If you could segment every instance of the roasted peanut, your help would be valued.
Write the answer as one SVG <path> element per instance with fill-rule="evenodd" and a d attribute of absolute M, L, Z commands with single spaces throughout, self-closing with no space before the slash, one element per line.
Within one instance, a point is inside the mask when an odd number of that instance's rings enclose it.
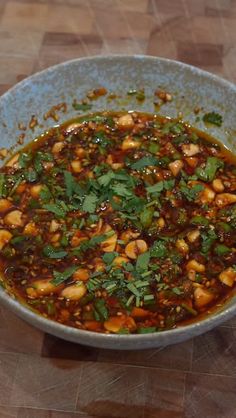
<path fill-rule="evenodd" d="M 129 136 L 125 138 L 122 143 L 121 147 L 123 151 L 130 149 L 135 149 L 140 147 L 141 146 L 141 142 L 137 140 L 135 140 L 131 138 Z"/>
<path fill-rule="evenodd" d="M 220 193 L 224 191 L 224 185 L 221 179 L 214 179 L 212 183 L 212 186 L 215 191 L 215 192 Z"/>
<path fill-rule="evenodd" d="M 29 287 L 26 289 L 26 293 L 31 297 L 36 298 L 39 296 L 45 295 L 44 296 L 59 292 L 61 290 L 62 286 L 56 286 L 50 281 L 53 279 L 38 279 L 31 283 Z"/>
<path fill-rule="evenodd" d="M 236 271 L 231 267 L 228 268 L 220 273 L 219 278 L 219 280 L 227 286 L 231 287 L 233 286 L 235 281 L 236 281 Z"/>
<path fill-rule="evenodd" d="M 130 260 L 127 257 L 123 256 L 118 256 L 114 258 L 113 263 L 116 266 L 120 266 L 124 263 L 126 263 Z"/>
<path fill-rule="evenodd" d="M 134 126 L 134 122 L 133 118 L 131 114 L 127 113 L 127 114 L 120 116 L 116 122 L 116 124 L 120 127 L 128 128 L 132 128 Z"/>
<path fill-rule="evenodd" d="M 49 231 L 50 232 L 52 233 L 57 231 L 60 227 L 60 225 L 56 220 L 52 220 L 50 224 Z"/>
<path fill-rule="evenodd" d="M 186 266 L 187 271 L 192 270 L 197 271 L 195 272 L 201 273 L 205 271 L 205 266 L 202 264 L 198 262 L 194 259 L 193 259 L 189 261 Z"/>
<path fill-rule="evenodd" d="M 173 175 L 176 176 L 178 175 L 180 171 L 183 167 L 183 165 L 184 165 L 182 160 L 176 160 L 172 162 L 168 164 L 168 166 Z"/>
<path fill-rule="evenodd" d="M 26 224 L 24 228 L 23 233 L 27 235 L 37 236 L 38 232 L 39 232 L 37 227 L 36 226 L 35 222 L 31 221 L 30 222 Z"/>
<path fill-rule="evenodd" d="M 34 198 L 38 198 L 42 189 L 43 189 L 43 185 L 41 184 L 36 184 L 32 186 L 31 185 L 30 192 L 31 196 Z"/>
<path fill-rule="evenodd" d="M 52 152 L 53 154 L 57 154 L 60 153 L 65 146 L 65 143 L 61 141 L 62 142 L 58 142 L 54 143 L 53 147 L 52 148 Z"/>
<path fill-rule="evenodd" d="M 181 253 L 186 254 L 189 252 L 189 247 L 185 240 L 183 239 L 178 239 L 176 242 L 176 247 Z"/>
<path fill-rule="evenodd" d="M 3 198 L 1 199 L 0 200 L 0 213 L 4 213 L 5 212 L 12 207 L 12 202 L 10 200 Z"/>
<path fill-rule="evenodd" d="M 80 147 L 76 147 L 74 153 L 75 151 L 76 156 L 80 159 L 84 158 L 86 154 L 84 149 Z"/>
<path fill-rule="evenodd" d="M 21 211 L 19 210 L 14 210 L 10 212 L 4 217 L 4 223 L 7 225 L 11 226 L 20 227 L 24 225 L 24 220 L 23 222 L 22 215 L 23 215 Z"/>
<path fill-rule="evenodd" d="M 191 157 L 199 153 L 200 152 L 200 148 L 199 145 L 191 143 L 189 144 L 183 144 L 182 146 L 182 150 L 185 156 L 190 157 Z"/>
<path fill-rule="evenodd" d="M 228 205 L 236 202 L 236 194 L 228 193 L 221 193 L 216 196 L 215 202 L 218 207 L 222 208 Z"/>
<path fill-rule="evenodd" d="M 122 232 L 121 236 L 121 240 L 122 240 L 126 243 L 132 239 L 139 238 L 137 237 L 141 234 L 138 232 L 133 232 L 133 231 L 129 229 L 127 230 L 123 232 Z"/>
<path fill-rule="evenodd" d="M 1 251 L 3 247 L 11 240 L 12 236 L 12 235 L 9 231 L 4 229 L 0 229 L 0 249 Z"/>
<path fill-rule="evenodd" d="M 80 173 L 82 171 L 81 162 L 78 160 L 74 160 L 71 162 L 71 166 L 74 173 Z"/>
<path fill-rule="evenodd" d="M 134 320 L 132 317 L 123 315 L 122 316 L 110 317 L 106 322 L 105 320 L 104 325 L 105 329 L 111 332 L 116 333 L 122 328 L 127 328 L 132 331 L 136 329 L 136 325 Z"/>
<path fill-rule="evenodd" d="M 8 167 L 18 168 L 19 166 L 18 162 L 20 154 L 18 153 L 12 157 L 6 164 L 7 168 Z"/>
<path fill-rule="evenodd" d="M 196 287 L 194 291 L 194 301 L 195 305 L 197 308 L 201 308 L 213 301 L 215 295 L 205 288 L 200 287 Z"/>
<path fill-rule="evenodd" d="M 204 190 L 200 192 L 199 197 L 200 200 L 202 204 L 207 204 L 212 202 L 215 198 L 215 192 L 209 187 L 204 187 Z"/>
<path fill-rule="evenodd" d="M 136 259 L 137 258 L 139 254 L 146 252 L 148 248 L 146 242 L 143 240 L 138 240 L 138 239 L 128 243 L 125 248 L 125 252 L 128 257 L 132 259 Z"/>
<path fill-rule="evenodd" d="M 77 280 L 80 281 L 85 281 L 89 279 L 89 271 L 87 269 L 83 268 L 80 268 L 74 272 L 72 278 L 73 276 L 73 279 L 77 281 Z"/>
<path fill-rule="evenodd" d="M 78 281 L 78 283 L 65 287 L 60 294 L 63 297 L 70 300 L 79 300 L 86 294 L 87 290 L 86 286 L 82 283 L 79 283 Z"/>
<path fill-rule="evenodd" d="M 200 235 L 200 231 L 198 229 L 194 229 L 196 230 L 193 230 L 188 233 L 187 234 L 188 241 L 192 243 L 198 239 Z"/>
<path fill-rule="evenodd" d="M 111 252 L 115 250 L 117 239 L 117 233 L 113 232 L 115 233 L 109 237 L 101 243 L 101 249 L 105 252 Z M 111 227 L 109 225 L 105 225 L 104 230 L 104 232 L 107 232 L 112 231 Z"/>

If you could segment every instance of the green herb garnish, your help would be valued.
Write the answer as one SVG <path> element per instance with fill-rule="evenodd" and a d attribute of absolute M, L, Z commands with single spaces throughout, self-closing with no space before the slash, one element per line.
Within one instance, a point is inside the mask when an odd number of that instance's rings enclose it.
<path fill-rule="evenodd" d="M 206 113 L 203 117 L 203 121 L 206 123 L 209 123 L 215 125 L 219 127 L 221 127 L 222 123 L 223 123 L 223 119 L 221 115 L 213 111 L 213 112 Z"/>
<path fill-rule="evenodd" d="M 63 272 L 57 271 L 54 270 L 53 273 L 54 278 L 51 281 L 51 282 L 53 285 L 58 286 L 71 277 L 78 267 L 77 266 L 73 266 L 64 270 Z"/>

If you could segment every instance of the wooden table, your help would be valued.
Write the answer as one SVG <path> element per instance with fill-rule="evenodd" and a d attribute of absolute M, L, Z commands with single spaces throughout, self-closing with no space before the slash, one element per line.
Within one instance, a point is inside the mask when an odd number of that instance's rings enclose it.
<path fill-rule="evenodd" d="M 68 343 L 44 334 L 21 321 L 5 309 L 0 308 L 0 418 L 12 417 L 23 418 L 93 418 L 97 417 L 146 418 L 236 418 L 236 320 L 231 321 L 213 331 L 194 339 L 172 347 L 135 352 L 122 352 L 93 349 Z M 19 80 L 39 70 L 62 61 L 86 55 L 120 53 L 141 53 L 177 59 L 211 71 L 236 82 L 236 0 L 57 0 L 0 0 L 0 89 L 2 93 Z"/>

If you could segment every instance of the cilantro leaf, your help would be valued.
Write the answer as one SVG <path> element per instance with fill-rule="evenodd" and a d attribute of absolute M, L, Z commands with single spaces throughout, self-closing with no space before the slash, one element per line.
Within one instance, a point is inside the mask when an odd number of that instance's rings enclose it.
<path fill-rule="evenodd" d="M 109 312 L 106 306 L 105 301 L 104 299 L 96 299 L 94 302 L 94 306 L 95 310 L 98 314 L 100 318 L 99 319 L 103 321 L 108 319 L 109 315 Z"/>
<path fill-rule="evenodd" d="M 58 205 L 60 204 L 44 204 L 42 207 L 50 212 L 54 213 L 57 216 L 63 218 L 65 217 L 66 213 L 65 209 L 60 206 Z"/>
<path fill-rule="evenodd" d="M 115 174 L 111 171 L 106 172 L 108 173 L 101 175 L 103 176 L 98 177 L 97 180 L 99 184 L 99 185 L 104 187 L 108 186 L 111 181 L 115 178 Z"/>
<path fill-rule="evenodd" d="M 180 186 L 180 190 L 183 196 L 189 201 L 193 201 L 197 198 L 199 193 L 203 190 L 204 190 L 204 186 L 200 184 L 196 184 L 189 186 L 187 185 L 185 181 L 181 180 L 179 184 Z"/>
<path fill-rule="evenodd" d="M 203 121 L 206 123 L 209 123 L 215 125 L 219 127 L 222 125 L 223 121 L 223 119 L 221 115 L 213 111 L 213 112 L 206 113 L 203 117 Z"/>
<path fill-rule="evenodd" d="M 99 131 L 94 134 L 92 142 L 96 144 L 99 144 L 100 147 L 104 149 L 108 146 L 110 142 L 108 137 L 107 137 L 106 133 L 102 131 Z"/>
<path fill-rule="evenodd" d="M 1 173 L 0 174 L 0 197 L 6 196 L 5 195 L 5 187 L 6 183 L 5 174 Z"/>
<path fill-rule="evenodd" d="M 164 186 L 163 181 L 161 181 L 155 184 L 156 185 L 146 187 L 147 193 L 153 194 L 154 193 L 161 192 L 164 188 Z"/>
<path fill-rule="evenodd" d="M 155 327 L 141 327 L 139 328 L 138 328 L 137 332 L 138 334 L 142 334 L 153 333 L 157 331 L 157 328 Z"/>
<path fill-rule="evenodd" d="M 191 218 L 190 223 L 196 225 L 205 226 L 205 227 L 209 225 L 209 220 L 203 216 L 199 215 L 195 215 L 195 216 Z"/>
<path fill-rule="evenodd" d="M 39 195 L 41 200 L 46 203 L 46 202 L 50 201 L 50 200 L 52 197 L 52 195 L 48 187 L 47 186 L 43 186 L 43 187 L 40 191 Z"/>
<path fill-rule="evenodd" d="M 140 221 L 143 227 L 143 228 L 147 228 L 151 226 L 153 218 L 154 212 L 154 208 L 152 207 L 145 207 L 140 214 Z"/>
<path fill-rule="evenodd" d="M 24 176 L 25 180 L 31 183 L 31 182 L 35 182 L 36 181 L 38 176 L 35 170 L 31 169 L 29 170 L 24 172 Z"/>
<path fill-rule="evenodd" d="M 94 213 L 96 209 L 96 205 L 98 201 L 98 197 L 93 193 L 90 194 L 86 196 L 85 197 L 82 207 L 82 210 L 89 213 Z"/>
<path fill-rule="evenodd" d="M 113 261 L 118 255 L 118 253 L 116 252 L 108 252 L 104 254 L 102 258 L 105 263 L 109 265 L 110 263 L 111 265 Z"/>
<path fill-rule="evenodd" d="M 172 292 L 178 296 L 183 294 L 183 290 L 182 290 L 178 287 L 174 287 L 170 290 L 172 290 Z"/>
<path fill-rule="evenodd" d="M 71 266 L 62 272 L 54 270 L 53 273 L 54 279 L 51 280 L 51 283 L 56 286 L 58 286 L 71 277 L 74 272 L 75 272 L 78 267 L 76 266 Z"/>
<path fill-rule="evenodd" d="M 165 242 L 160 240 L 156 241 L 155 241 L 150 251 L 151 257 L 164 258 L 167 256 L 168 252 L 167 246 Z"/>
<path fill-rule="evenodd" d="M 112 189 L 114 193 L 115 194 L 122 197 L 131 197 L 133 196 L 133 192 L 129 189 L 125 187 L 125 185 L 121 183 L 117 183 L 112 186 Z"/>
<path fill-rule="evenodd" d="M 137 259 L 136 263 L 136 267 L 137 271 L 144 271 L 148 270 L 149 260 L 150 262 L 150 253 L 148 250 L 147 252 L 140 254 Z"/>
<path fill-rule="evenodd" d="M 92 106 L 91 104 L 80 103 L 82 104 L 78 103 L 73 103 L 73 105 L 72 105 L 75 110 L 79 110 L 84 111 L 89 110 L 93 107 Z"/>
<path fill-rule="evenodd" d="M 74 179 L 71 173 L 67 171 L 64 172 L 64 177 L 66 188 L 66 194 L 68 198 L 71 198 L 73 193 L 73 189 Z"/>
<path fill-rule="evenodd" d="M 212 245 L 217 238 L 217 236 L 214 231 L 210 229 L 206 234 L 205 232 L 201 234 L 202 242 L 202 251 L 204 254 L 208 253 Z"/>
<path fill-rule="evenodd" d="M 152 156 L 146 156 L 131 164 L 131 168 L 135 170 L 140 170 L 148 166 L 154 166 L 158 164 L 158 159 L 156 157 Z"/>
<path fill-rule="evenodd" d="M 66 257 L 68 253 L 67 252 L 63 250 L 59 250 L 51 245 L 48 245 L 43 248 L 43 253 L 46 257 L 56 259 L 60 259 Z"/>
<path fill-rule="evenodd" d="M 199 167 L 196 169 L 195 173 L 198 177 L 200 179 L 204 181 L 210 182 L 213 181 L 214 178 L 218 169 L 223 167 L 224 165 L 223 161 L 222 161 L 215 157 L 208 157 L 206 163 L 205 168 Z"/>
<path fill-rule="evenodd" d="M 223 256 L 231 252 L 231 249 L 225 245 L 223 244 L 219 244 L 215 247 L 214 252 L 219 256 Z"/>
<path fill-rule="evenodd" d="M 18 161 L 20 169 L 21 168 L 26 168 L 31 160 L 32 160 L 32 155 L 33 154 L 29 153 L 22 152 L 19 157 Z"/>
<path fill-rule="evenodd" d="M 41 173 L 43 170 L 43 166 L 42 162 L 45 161 L 49 161 L 47 162 L 53 161 L 53 157 L 52 154 L 46 152 L 38 151 L 37 151 L 34 158 L 34 166 L 35 170 L 37 173 Z"/>

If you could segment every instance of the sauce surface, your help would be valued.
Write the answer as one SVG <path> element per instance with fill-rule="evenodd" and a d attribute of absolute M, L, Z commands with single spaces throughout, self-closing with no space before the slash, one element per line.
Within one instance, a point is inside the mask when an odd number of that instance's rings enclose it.
<path fill-rule="evenodd" d="M 236 284 L 236 159 L 215 140 L 209 141 L 206 135 L 178 121 L 141 113 L 104 112 L 81 117 L 55 128 L 18 153 L 0 169 L 0 268 L 3 276 L 2 283 L 40 314 L 64 324 L 82 329 L 110 333 L 146 333 L 170 329 L 203 314 L 229 296 Z"/>

